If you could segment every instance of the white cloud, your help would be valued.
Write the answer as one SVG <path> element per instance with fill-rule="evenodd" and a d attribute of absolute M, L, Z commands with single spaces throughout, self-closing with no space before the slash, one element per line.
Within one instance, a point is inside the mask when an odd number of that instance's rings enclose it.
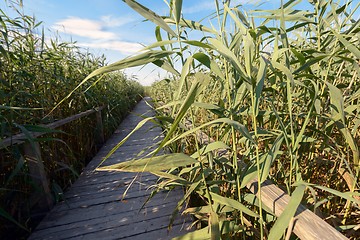
<path fill-rule="evenodd" d="M 68 35 L 84 37 L 88 39 L 77 40 L 77 45 L 83 47 L 93 49 L 102 49 L 118 51 L 119 52 L 126 56 L 133 54 L 140 51 L 143 47 L 141 44 L 133 42 L 118 40 L 120 37 L 119 35 L 107 29 L 108 28 L 118 27 L 126 24 L 130 22 L 134 21 L 132 17 L 125 17 L 117 18 L 110 15 L 100 17 L 100 20 L 94 20 L 76 17 L 69 17 L 65 19 L 59 21 L 54 24 L 52 28 L 60 32 L 70 34 Z"/>
<path fill-rule="evenodd" d="M 111 15 L 101 16 L 101 21 L 103 25 L 103 26 L 108 27 L 117 27 L 125 25 L 136 20 L 137 19 L 132 16 L 120 17 L 115 17 Z"/>
<path fill-rule="evenodd" d="M 88 19 L 84 19 L 76 17 L 68 17 L 68 18 L 57 22 L 51 27 L 54 29 L 60 32 L 62 32 L 73 35 L 90 38 L 93 39 L 114 39 L 118 36 L 115 33 L 103 30 L 104 25 L 101 21 L 97 21 Z"/>
<path fill-rule="evenodd" d="M 111 15 L 102 16 L 95 20 L 91 19 L 76 17 L 68 17 L 57 22 L 52 27 L 52 29 L 73 36 L 77 46 L 88 48 L 92 51 L 107 52 L 107 60 L 111 62 L 117 61 L 121 58 L 131 55 L 137 55 L 144 47 L 144 46 L 134 41 L 129 41 L 121 39 L 121 27 L 126 25 L 131 22 L 137 21 L 139 19 L 132 16 L 123 16 L 119 18 Z M 164 71 L 158 69 L 154 71 L 154 67 L 150 64 L 143 68 L 142 67 L 126 69 L 126 73 L 130 75 L 136 75 L 140 82 L 145 85 L 149 85 L 158 79 L 160 79 L 165 75 Z M 147 40 L 148 36 L 141 36 L 143 32 L 132 33 L 139 41 L 143 42 Z M 128 33 L 125 38 L 127 39 L 131 38 Z M 115 31 L 120 32 L 120 33 L 116 33 Z"/>
<path fill-rule="evenodd" d="M 119 52 L 125 55 L 133 54 L 139 52 L 143 47 L 141 44 L 132 42 L 121 41 L 113 40 L 109 40 L 111 41 L 107 41 L 97 42 L 98 41 L 83 43 L 85 42 L 79 42 L 78 45 L 84 47 L 101 49 L 114 50 Z"/>

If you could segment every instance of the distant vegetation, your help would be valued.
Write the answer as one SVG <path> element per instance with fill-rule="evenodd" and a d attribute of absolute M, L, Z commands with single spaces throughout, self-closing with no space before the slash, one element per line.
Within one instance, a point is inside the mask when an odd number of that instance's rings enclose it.
<path fill-rule="evenodd" d="M 93 71 L 107 64 L 104 56 L 97 57 L 77 47 L 75 43 L 62 42 L 58 37 L 49 38 L 44 32 L 41 25 L 35 18 L 22 13 L 22 9 L 15 4 L 13 8 L 16 17 L 10 17 L 0 9 L 0 147 L 1 140 L 20 133 L 30 133 L 35 130 L 39 130 L 38 126 L 53 122 L 96 107 L 105 106 L 102 115 L 105 137 L 110 136 L 121 120 L 136 103 L 144 93 L 142 86 L 129 78 L 121 72 L 116 72 L 91 79 L 81 86 L 70 96 L 66 98 L 69 93 L 78 86 L 81 81 Z M 95 115 L 91 115 L 66 125 L 55 132 L 47 134 L 39 138 L 42 154 L 47 175 L 50 179 L 52 193 L 55 200 L 61 200 L 62 190 L 70 185 L 87 162 L 97 150 L 94 141 Z M 24 159 L 21 145 L 13 145 L 0 150 L 0 238 L 15 239 L 24 232 L 31 230 L 32 224 L 31 217 L 35 217 L 37 201 L 34 196 L 39 189 L 30 179 L 27 163 Z M 51 111 L 61 100 L 65 100 L 58 107 Z"/>
<path fill-rule="evenodd" d="M 136 164 L 129 162 L 114 167 L 121 171 L 123 166 L 128 171 L 139 169 L 139 164 L 143 163 L 144 170 L 152 172 L 163 178 L 158 184 L 159 189 L 182 185 L 185 189 L 185 196 L 179 203 L 177 211 L 187 202 L 186 212 L 194 216 L 196 225 L 201 229 L 189 234 L 186 239 L 243 239 L 276 239 L 285 238 L 286 229 L 298 205 L 302 203 L 340 231 L 354 239 L 359 237 L 360 207 L 359 183 L 360 107 L 360 24 L 358 6 L 350 1 L 309 1 L 309 10 L 297 9 L 299 1 L 288 1 L 278 9 L 273 10 L 245 12 L 241 6 L 230 5 L 230 1 L 214 1 L 214 13 L 201 23 L 182 18 L 182 0 L 169 1 L 170 16 L 160 16 L 133 0 L 123 0 L 134 10 L 157 25 L 155 31 L 157 42 L 147 47 L 149 51 L 113 66 L 117 69 L 144 64 L 151 62 L 167 70 L 173 77 L 155 83 L 151 89 L 153 98 L 157 103 L 158 119 L 166 134 L 155 154 L 162 148 L 169 148 L 173 153 L 168 154 L 169 168 L 159 163 L 162 157 L 144 159 Z M 246 188 L 246 183 L 255 178 L 260 179 L 259 184 L 268 179 L 292 196 L 292 203 L 284 214 L 277 218 L 262 204 L 261 196 L 256 196 Z M 191 39 L 192 32 L 199 32 L 202 39 Z M 198 136 L 200 131 L 209 137 L 202 141 Z M 98 72 L 109 71 L 110 67 L 104 67 Z"/>

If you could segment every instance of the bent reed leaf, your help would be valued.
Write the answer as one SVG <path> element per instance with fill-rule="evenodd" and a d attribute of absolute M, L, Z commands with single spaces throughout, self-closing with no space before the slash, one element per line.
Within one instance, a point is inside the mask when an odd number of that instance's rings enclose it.
<path fill-rule="evenodd" d="M 173 36 L 176 36 L 176 34 L 166 23 L 161 17 L 154 12 L 144 6 L 133 0 L 123 0 L 123 2 L 124 2 L 133 9 L 141 15 L 146 19 L 154 23 L 158 26 L 159 26 L 167 32 Z"/>
<path fill-rule="evenodd" d="M 197 163 L 197 160 L 188 156 L 188 155 L 181 153 L 175 153 L 173 154 L 168 154 L 135 160 L 132 160 L 120 163 L 107 166 L 100 167 L 95 170 L 102 171 L 112 171 L 133 172 L 156 172 L 164 170 L 168 170 L 168 169 L 181 167 Z"/>

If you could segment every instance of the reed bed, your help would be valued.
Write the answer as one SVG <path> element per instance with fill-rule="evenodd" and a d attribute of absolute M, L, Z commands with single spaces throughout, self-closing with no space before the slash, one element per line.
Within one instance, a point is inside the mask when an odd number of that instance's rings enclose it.
<path fill-rule="evenodd" d="M 159 148 L 143 159 L 115 165 L 100 170 L 137 171 L 141 169 L 156 174 L 161 178 L 154 191 L 180 186 L 184 187 L 185 193 L 174 214 L 186 203 L 185 213 L 195 216 L 194 225 L 200 229 L 178 239 L 278 239 L 285 238 L 286 231 L 298 205 L 302 203 L 347 236 L 354 239 L 359 237 L 360 208 L 359 179 L 359 133 L 360 61 L 358 3 L 347 1 L 308 1 L 309 7 L 306 11 L 298 7 L 299 1 L 290 0 L 276 9 L 245 11 L 241 5 L 235 6 L 229 1 L 214 1 L 214 13 L 201 22 L 189 20 L 182 15 L 182 0 L 165 1 L 169 7 L 169 16 L 160 16 L 134 0 L 122 0 L 131 8 L 156 25 L 155 32 L 157 42 L 145 48 L 144 52 L 93 72 L 88 78 L 111 70 L 152 63 L 168 71 L 172 76 L 154 84 L 151 90 L 153 98 L 157 104 L 158 117 L 143 120 L 134 130 L 138 129 L 147 121 L 157 120 L 164 130 L 165 137 L 159 144 Z M 257 197 L 244 187 L 253 178 L 259 179 L 258 189 L 267 178 L 291 195 L 291 203 L 278 219 L 262 204 L 261 195 Z M 169 148 L 172 153 L 157 157 L 153 157 L 162 148 Z M 202 141 L 197 136 L 200 131 L 208 136 L 207 141 Z M 201 34 L 201 39 L 191 39 L 193 31 Z M 297 239 L 289 233 L 287 239 Z M 161 164 L 165 158 L 168 164 Z"/>
<path fill-rule="evenodd" d="M 41 126 L 76 114 L 97 107 L 105 106 L 102 115 L 105 138 L 109 137 L 116 128 L 122 119 L 143 95 L 144 91 L 141 85 L 120 72 L 115 72 L 94 78 L 79 86 L 82 80 L 94 70 L 107 65 L 106 58 L 102 56 L 98 57 L 76 46 L 76 43 L 64 42 L 57 36 L 50 38 L 46 36 L 41 23 L 31 16 L 24 14 L 19 2 L 10 1 L 11 9 L 15 17 L 7 16 L 4 10 L 0 10 L 0 42 L 0 140 L 22 133 L 28 134 L 34 131 L 47 131 L 47 134 L 33 141 L 39 141 L 41 148 L 42 156 L 52 192 L 55 201 L 62 201 L 62 193 L 65 188 L 69 187 L 85 165 L 94 155 L 99 147 L 95 143 L 94 127 L 96 123 L 94 114 L 75 121 L 55 130 L 45 129 Z M 1 239 L 16 239 L 24 236 L 33 229 L 35 223 L 44 213 L 39 211 L 39 200 L 35 197 L 42 191 L 32 182 L 27 163 L 24 159 L 21 145 L 12 145 L 5 148 L 0 149 L 0 180 L 1 184 L 0 193 L 0 233 Z"/>

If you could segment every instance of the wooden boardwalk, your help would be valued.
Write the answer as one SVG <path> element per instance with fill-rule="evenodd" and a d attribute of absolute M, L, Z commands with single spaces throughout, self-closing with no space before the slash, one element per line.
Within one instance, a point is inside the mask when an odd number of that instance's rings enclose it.
<path fill-rule="evenodd" d="M 79 178 L 65 195 L 66 201 L 57 204 L 43 220 L 29 238 L 30 240 L 45 239 L 142 239 L 150 240 L 155 239 L 170 239 L 185 233 L 190 221 L 178 216 L 171 230 L 168 231 L 169 219 L 178 201 L 183 195 L 182 189 L 178 189 L 167 192 L 160 192 L 141 209 L 143 204 L 152 192 L 147 188 L 156 182 L 157 177 L 149 173 L 141 173 L 137 174 L 131 173 L 93 171 L 108 152 L 132 130 L 142 118 L 138 115 L 152 116 L 154 113 L 143 99 L 132 112 L 121 124 L 114 134 L 106 143 L 85 169 Z M 136 157 L 143 149 L 146 153 L 155 148 L 162 129 L 149 122 L 144 125 L 141 130 L 133 134 L 103 165 L 108 165 L 125 161 Z M 133 182 L 124 199 L 122 197 L 124 192 L 132 181 Z"/>

